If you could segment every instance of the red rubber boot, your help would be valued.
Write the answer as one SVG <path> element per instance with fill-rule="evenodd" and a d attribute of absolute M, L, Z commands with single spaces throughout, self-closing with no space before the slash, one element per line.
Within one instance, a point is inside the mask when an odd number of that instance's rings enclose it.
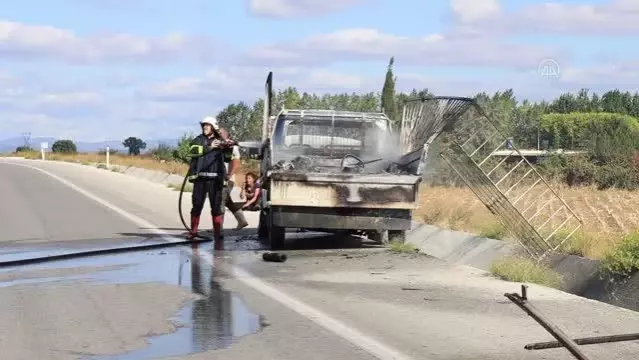
<path fill-rule="evenodd" d="M 188 239 L 192 239 L 198 236 L 199 234 L 198 229 L 200 220 L 200 216 L 193 216 L 192 214 L 191 219 L 191 230 L 188 234 L 187 237 Z"/>

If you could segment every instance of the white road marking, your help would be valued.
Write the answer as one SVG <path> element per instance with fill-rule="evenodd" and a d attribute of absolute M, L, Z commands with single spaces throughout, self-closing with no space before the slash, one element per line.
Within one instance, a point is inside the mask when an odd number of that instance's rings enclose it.
<path fill-rule="evenodd" d="M 230 266 L 237 279 L 246 285 L 303 316 L 380 359 L 387 360 L 410 360 L 411 358 L 398 350 L 384 344 L 337 320 L 329 315 L 294 298 L 278 290 L 271 285 L 259 279 L 243 269 L 236 266 Z M 118 214 L 139 226 L 149 230 L 166 241 L 183 241 L 161 230 L 151 223 L 122 209 L 111 203 L 55 174 L 43 169 L 29 165 L 10 162 L 1 162 L 8 164 L 29 168 L 45 174 Z M 210 254 L 198 252 L 198 256 L 212 266 L 213 258 Z M 188 249 L 189 254 L 195 255 L 192 250 Z"/>

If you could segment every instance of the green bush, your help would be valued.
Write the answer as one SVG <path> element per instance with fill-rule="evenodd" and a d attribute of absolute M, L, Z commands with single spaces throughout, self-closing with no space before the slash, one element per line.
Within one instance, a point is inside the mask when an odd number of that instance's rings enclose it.
<path fill-rule="evenodd" d="M 483 226 L 480 231 L 479 236 L 486 238 L 498 240 L 503 240 L 508 234 L 507 230 L 501 223 L 497 222 L 491 222 L 493 223 L 488 223 Z"/>
<path fill-rule="evenodd" d="M 15 151 L 16 153 L 27 152 L 32 152 L 36 151 L 32 148 L 28 146 L 18 146 Z"/>
<path fill-rule="evenodd" d="M 174 153 L 175 149 L 169 145 L 165 144 L 159 144 L 157 148 L 153 149 L 151 152 L 152 157 L 156 160 L 159 160 L 170 161 L 174 160 Z"/>
<path fill-rule="evenodd" d="M 178 147 L 173 150 L 172 154 L 173 160 L 189 164 L 189 152 L 190 142 L 196 137 L 192 134 L 184 134 L 178 140 Z"/>
<path fill-rule="evenodd" d="M 56 153 L 60 153 L 71 154 L 77 153 L 77 149 L 76 146 L 73 141 L 69 140 L 58 140 L 53 143 L 53 144 L 51 148 L 52 152 Z"/>
<path fill-rule="evenodd" d="M 601 265 L 603 271 L 611 275 L 625 277 L 630 275 L 639 270 L 639 231 L 633 231 L 633 232 L 625 236 L 619 244 L 603 258 Z"/>

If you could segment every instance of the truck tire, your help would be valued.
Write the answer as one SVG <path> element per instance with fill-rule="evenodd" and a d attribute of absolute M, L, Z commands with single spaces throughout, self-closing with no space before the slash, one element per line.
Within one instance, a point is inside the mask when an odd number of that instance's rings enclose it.
<path fill-rule="evenodd" d="M 284 243 L 285 237 L 285 228 L 280 226 L 276 226 L 273 224 L 273 220 L 269 210 L 268 217 L 268 245 L 271 250 L 278 250 L 282 248 Z"/>
<path fill-rule="evenodd" d="M 267 214 L 268 210 L 266 209 L 262 209 L 259 214 L 258 235 L 259 238 L 263 239 L 267 239 L 269 235 L 269 231 L 268 216 Z"/>
<path fill-rule="evenodd" d="M 285 237 L 285 228 L 277 226 L 272 226 L 269 232 L 269 246 L 271 250 L 277 250 L 282 249 L 284 243 Z"/>
<path fill-rule="evenodd" d="M 388 242 L 388 231 L 371 231 L 368 236 L 369 239 L 375 242 L 382 244 L 387 244 Z"/>
<path fill-rule="evenodd" d="M 390 243 L 394 242 L 403 244 L 404 242 L 405 244 L 406 236 L 406 231 L 404 230 L 389 230 L 388 233 L 388 242 Z"/>

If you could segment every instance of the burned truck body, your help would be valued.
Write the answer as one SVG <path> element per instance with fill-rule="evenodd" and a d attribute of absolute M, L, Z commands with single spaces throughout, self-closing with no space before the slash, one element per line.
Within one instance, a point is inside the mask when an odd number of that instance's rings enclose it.
<path fill-rule="evenodd" d="M 284 110 L 276 117 L 267 157 L 264 157 L 264 195 L 266 210 L 260 222 L 264 232 L 268 232 L 271 244 L 277 246 L 283 238 L 285 228 L 300 228 L 324 231 L 360 232 L 379 240 L 384 240 L 387 230 L 389 240 L 403 241 L 405 233 L 411 226 L 411 211 L 415 208 L 420 177 L 386 172 L 392 165 L 392 159 L 388 156 L 393 139 L 389 120 L 383 114 L 314 110 Z"/>
<path fill-rule="evenodd" d="M 293 110 L 283 109 L 275 117 L 265 112 L 264 139 L 260 152 L 262 192 L 262 209 L 260 216 L 259 232 L 262 237 L 268 238 L 271 248 L 277 248 L 283 243 L 286 227 L 319 231 L 361 234 L 378 241 L 404 241 L 406 231 L 411 228 L 412 212 L 417 204 L 420 176 L 403 171 L 397 161 L 399 157 L 399 136 L 395 135 L 390 120 L 382 113 L 372 113 L 326 110 Z M 270 88 L 271 74 L 267 83 L 267 94 L 266 109 L 270 112 Z"/>

